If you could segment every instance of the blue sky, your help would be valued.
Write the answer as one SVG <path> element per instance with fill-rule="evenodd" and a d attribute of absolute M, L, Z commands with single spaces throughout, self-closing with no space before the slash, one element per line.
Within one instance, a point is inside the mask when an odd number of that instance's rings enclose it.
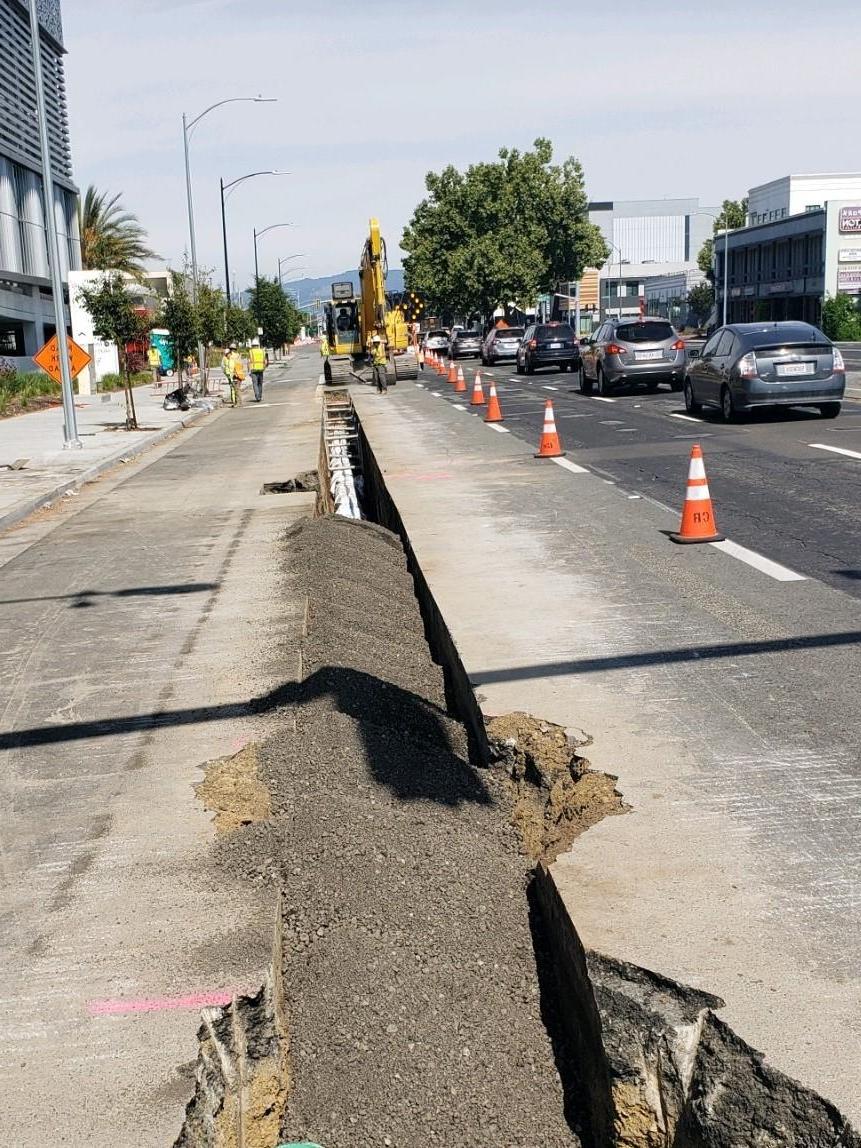
<path fill-rule="evenodd" d="M 180 119 L 223 97 L 262 94 L 280 102 L 220 108 L 199 125 L 192 146 L 199 258 L 222 276 L 218 183 L 264 167 L 291 171 L 290 177 L 249 180 L 229 200 L 230 267 L 243 287 L 253 269 L 252 230 L 291 220 L 297 227 L 274 231 L 260 240 L 261 272 L 273 275 L 278 257 L 303 252 L 293 265 L 310 275 L 326 275 L 356 265 L 370 215 L 378 215 L 393 255 L 404 224 L 423 194 L 426 171 L 492 158 L 500 146 L 527 147 L 538 134 L 552 139 L 558 157 L 574 153 L 584 165 L 589 196 L 596 199 L 698 196 L 703 204 L 743 195 L 749 186 L 794 171 L 861 170 L 857 115 L 861 45 L 857 0 L 771 2 L 727 0 L 719 5 L 623 0 L 606 7 L 572 0 L 531 6 L 502 0 L 467 3 L 370 0 L 312 7 L 280 0 L 62 0 L 73 153 L 77 182 L 120 191 L 150 232 L 152 243 L 169 261 L 179 263 L 188 244 Z"/>

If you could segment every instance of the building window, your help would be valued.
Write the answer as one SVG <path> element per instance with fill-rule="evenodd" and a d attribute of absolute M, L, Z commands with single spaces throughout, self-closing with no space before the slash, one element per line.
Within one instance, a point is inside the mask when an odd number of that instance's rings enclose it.
<path fill-rule="evenodd" d="M 0 356 L 25 356 L 25 348 L 23 326 L 20 324 L 0 326 Z"/>

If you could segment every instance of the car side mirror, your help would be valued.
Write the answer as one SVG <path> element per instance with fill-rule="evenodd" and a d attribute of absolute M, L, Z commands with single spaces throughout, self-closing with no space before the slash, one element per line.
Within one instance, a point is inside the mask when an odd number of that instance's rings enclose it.
<path fill-rule="evenodd" d="M 581 337 L 578 341 L 580 346 L 586 346 L 590 345 L 591 341 L 590 337 Z"/>
<path fill-rule="evenodd" d="M 702 358 L 702 353 L 701 349 L 688 348 L 687 355 L 689 360 L 693 360 Z"/>

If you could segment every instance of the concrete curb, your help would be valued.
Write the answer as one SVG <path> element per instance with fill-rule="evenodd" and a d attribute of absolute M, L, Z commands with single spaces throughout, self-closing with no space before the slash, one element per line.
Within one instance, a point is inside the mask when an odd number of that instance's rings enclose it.
<path fill-rule="evenodd" d="M 130 448 L 120 449 L 68 481 L 60 482 L 49 490 L 37 496 L 23 500 L 12 509 L 0 515 L 0 533 L 4 532 L 22 521 L 37 511 L 50 505 L 69 492 L 78 490 L 118 464 L 122 459 L 133 459 L 195 423 L 204 416 L 216 412 L 201 408 L 190 412 L 176 423 L 152 433 Z"/>

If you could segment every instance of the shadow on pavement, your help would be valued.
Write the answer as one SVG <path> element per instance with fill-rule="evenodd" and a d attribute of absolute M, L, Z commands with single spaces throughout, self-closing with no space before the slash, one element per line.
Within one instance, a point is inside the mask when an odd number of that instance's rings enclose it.
<path fill-rule="evenodd" d="M 218 583 L 201 582 L 197 583 L 134 587 L 111 591 L 99 590 L 83 590 L 68 594 L 39 596 L 28 598 L 0 599 L 0 606 L 41 602 L 69 600 L 72 608 L 86 608 L 94 605 L 93 598 L 125 598 L 141 596 L 156 597 L 174 595 L 184 595 L 208 592 L 218 589 Z"/>

